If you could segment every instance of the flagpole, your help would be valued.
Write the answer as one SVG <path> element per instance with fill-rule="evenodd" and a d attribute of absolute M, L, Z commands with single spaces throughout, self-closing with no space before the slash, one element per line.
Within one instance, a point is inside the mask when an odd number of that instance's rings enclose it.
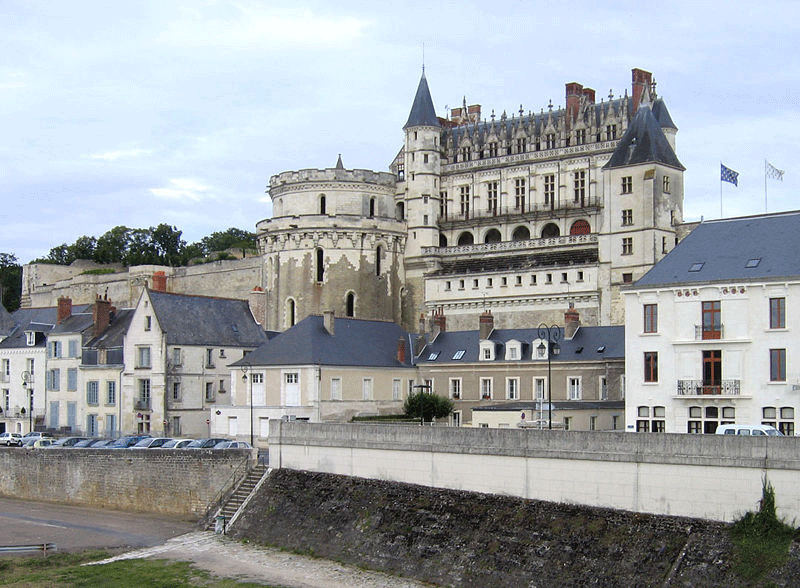
<path fill-rule="evenodd" d="M 765 159 L 764 177 L 765 195 L 765 213 L 769 212 L 768 211 L 767 188 L 767 160 Z"/>
<path fill-rule="evenodd" d="M 720 178 L 720 218 L 723 218 L 723 187 L 722 189 L 723 183 L 721 175 Z M 722 163 L 720 160 L 720 170 L 722 167 Z"/>

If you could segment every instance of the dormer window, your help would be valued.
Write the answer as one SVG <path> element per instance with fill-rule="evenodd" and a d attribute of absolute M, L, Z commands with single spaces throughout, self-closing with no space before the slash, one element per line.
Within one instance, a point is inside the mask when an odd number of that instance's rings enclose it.
<path fill-rule="evenodd" d="M 494 360 L 494 343 L 491 341 L 482 341 L 480 344 L 480 357 L 481 361 L 489 361 Z"/>
<path fill-rule="evenodd" d="M 517 360 L 521 359 L 521 341 L 512 340 L 506 343 L 505 358 L 507 360 Z"/>
<path fill-rule="evenodd" d="M 34 331 L 26 331 L 26 338 L 27 346 L 34 346 L 36 343 L 36 332 Z"/>

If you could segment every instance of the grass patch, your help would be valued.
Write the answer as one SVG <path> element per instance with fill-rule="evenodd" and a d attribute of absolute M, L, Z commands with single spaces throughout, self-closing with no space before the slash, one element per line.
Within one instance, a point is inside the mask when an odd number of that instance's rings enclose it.
<path fill-rule="evenodd" d="M 775 491 L 771 484 L 764 479 L 761 504 L 758 513 L 748 512 L 734 524 L 731 531 L 733 540 L 737 548 L 735 556 L 734 570 L 737 575 L 748 582 L 756 581 L 770 571 L 784 564 L 787 558 L 790 545 L 796 534 L 795 529 L 776 518 Z"/>
<path fill-rule="evenodd" d="M 110 268 L 95 268 L 97 269 L 92 269 L 81 272 L 82 275 L 100 275 L 113 274 L 117 272 L 117 270 Z"/>
<path fill-rule="evenodd" d="M 46 586 L 52 588 L 139 588 L 143 586 L 150 588 L 262 588 L 268 585 L 214 577 L 204 571 L 193 568 L 189 563 L 146 559 L 123 560 L 107 564 L 87 566 L 82 564 L 108 557 L 106 552 L 85 552 L 74 554 L 57 554 L 46 557 L 15 558 L 3 559 L 0 586 L 23 588 Z"/>

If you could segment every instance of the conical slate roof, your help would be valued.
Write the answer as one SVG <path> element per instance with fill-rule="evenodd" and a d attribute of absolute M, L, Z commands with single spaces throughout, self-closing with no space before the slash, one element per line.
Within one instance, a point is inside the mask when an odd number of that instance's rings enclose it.
<path fill-rule="evenodd" d="M 439 127 L 441 126 L 437 117 L 435 111 L 424 72 L 423 72 L 407 123 L 403 127 L 404 129 L 417 126 L 428 126 Z"/>
<path fill-rule="evenodd" d="M 620 140 L 611 158 L 603 169 L 608 169 L 644 163 L 659 163 L 685 171 L 685 167 L 681 164 L 662 130 L 662 126 L 656 118 L 649 104 L 642 104 L 630 124 L 626 132 Z"/>
<path fill-rule="evenodd" d="M 677 130 L 677 128 L 673 121 L 665 104 L 662 98 L 657 98 L 654 102 L 652 107 L 654 115 L 662 128 L 668 128 Z"/>

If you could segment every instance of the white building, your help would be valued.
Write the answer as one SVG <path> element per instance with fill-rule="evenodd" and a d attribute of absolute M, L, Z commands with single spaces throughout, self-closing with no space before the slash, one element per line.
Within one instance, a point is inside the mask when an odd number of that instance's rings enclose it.
<path fill-rule="evenodd" d="M 794 435 L 800 406 L 800 268 L 800 211 L 704 222 L 630 288 L 624 290 L 626 323 L 626 428 L 631 431 L 713 433 L 718 425 L 726 423 L 762 423 L 776 426 L 785 434 Z"/>

